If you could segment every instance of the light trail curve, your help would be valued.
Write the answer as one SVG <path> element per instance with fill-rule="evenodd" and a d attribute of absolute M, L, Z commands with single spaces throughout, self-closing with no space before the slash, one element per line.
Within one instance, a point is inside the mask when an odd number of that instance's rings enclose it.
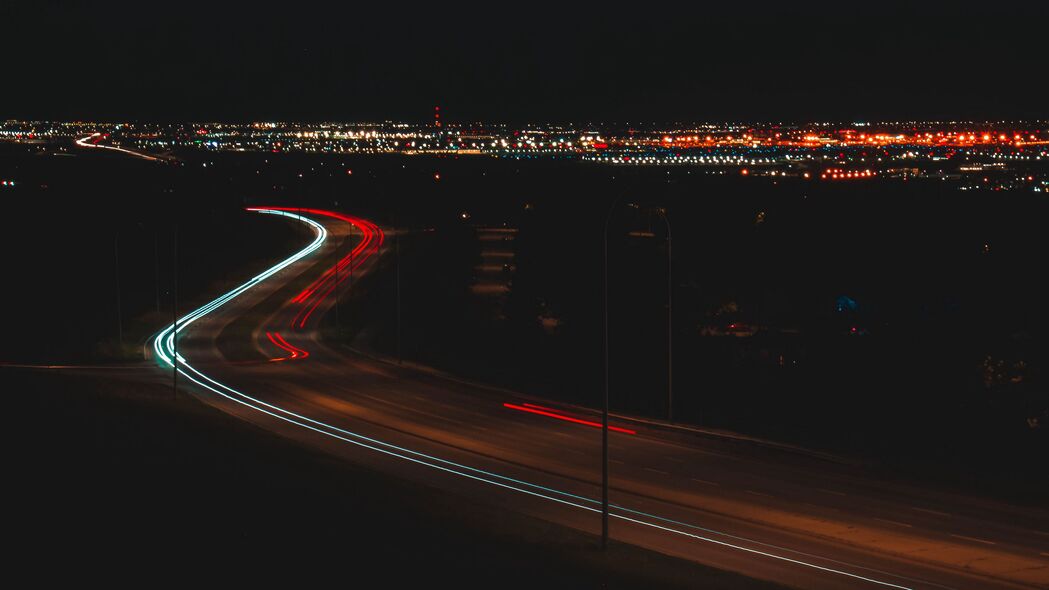
<path fill-rule="evenodd" d="M 123 153 L 151 161 L 161 161 L 161 159 L 150 155 L 119 147 L 104 145 L 97 143 L 91 143 L 90 140 L 96 139 L 102 137 L 101 133 L 97 132 L 75 141 L 78 146 L 86 148 L 100 148 Z"/>

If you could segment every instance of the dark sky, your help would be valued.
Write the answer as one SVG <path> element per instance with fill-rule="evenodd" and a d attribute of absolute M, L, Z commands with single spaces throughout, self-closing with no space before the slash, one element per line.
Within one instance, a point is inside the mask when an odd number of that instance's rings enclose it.
<path fill-rule="evenodd" d="M 1049 50 L 1046 42 L 1049 2 L 990 2 L 976 10 L 959 3 L 910 2 L 910 6 L 885 3 L 721 2 L 714 8 L 697 1 L 678 8 L 664 2 L 594 3 L 491 2 L 480 6 L 429 4 L 418 8 L 407 2 L 191 2 L 138 3 L 18 1 L 0 2 L 0 49 L 3 53 L 0 118 L 204 120 L 426 120 L 439 103 L 448 120 L 553 121 L 795 120 L 832 119 L 1049 117 Z"/>

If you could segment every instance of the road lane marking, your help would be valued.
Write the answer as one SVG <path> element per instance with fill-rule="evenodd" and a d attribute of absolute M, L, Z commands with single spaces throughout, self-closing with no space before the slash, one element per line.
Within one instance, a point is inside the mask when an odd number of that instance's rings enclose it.
<path fill-rule="evenodd" d="M 657 469 L 649 467 L 644 467 L 645 470 L 657 473 L 664 475 L 670 475 L 669 472 L 664 471 Z"/>
<path fill-rule="evenodd" d="M 961 535 L 955 534 L 951 534 L 951 536 L 961 539 L 967 540 L 984 544 L 991 545 L 996 545 L 997 543 L 995 542 L 977 538 Z"/>
<path fill-rule="evenodd" d="M 871 517 L 875 520 L 891 524 L 908 528 L 913 528 L 913 526 L 909 524 L 893 520 L 876 517 Z"/>
<path fill-rule="evenodd" d="M 948 513 L 930 509 L 916 507 L 912 507 L 913 510 L 921 512 L 933 514 L 945 517 L 951 517 L 952 515 Z"/>
<path fill-rule="evenodd" d="M 841 492 L 833 490 L 822 488 L 813 488 L 818 491 L 835 495 L 843 496 L 847 496 L 848 494 Z"/>
<path fill-rule="evenodd" d="M 766 497 L 772 498 L 773 496 L 769 494 L 761 492 L 759 492 L 751 490 L 745 490 L 746 493 L 757 496 Z"/>
<path fill-rule="evenodd" d="M 830 511 L 838 512 L 839 509 L 822 505 L 815 504 L 806 502 L 802 502 L 803 505 L 823 510 Z"/>
<path fill-rule="evenodd" d="M 717 486 L 720 487 L 720 484 L 716 482 L 701 479 L 695 478 L 691 478 L 691 481 L 713 486 Z"/>

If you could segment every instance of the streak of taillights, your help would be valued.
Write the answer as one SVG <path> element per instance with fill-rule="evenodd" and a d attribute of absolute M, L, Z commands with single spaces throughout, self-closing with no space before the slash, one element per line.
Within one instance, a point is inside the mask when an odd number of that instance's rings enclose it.
<path fill-rule="evenodd" d="M 377 253 L 383 241 L 383 232 L 371 222 L 361 219 L 331 212 L 323 211 L 314 212 L 345 220 L 354 225 L 362 231 L 362 239 L 352 251 L 324 273 L 322 277 L 293 300 L 303 303 L 303 308 L 293 321 L 293 328 L 302 329 L 318 307 L 335 289 L 338 285 L 348 280 L 351 273 L 365 263 L 371 255 Z M 348 266 L 350 272 L 345 272 Z M 378 242 L 374 239 L 377 234 Z M 341 276 L 338 271 L 342 271 Z"/>
<path fill-rule="evenodd" d="M 286 350 L 290 351 L 295 358 L 306 358 L 309 356 L 309 352 L 288 343 L 284 337 L 278 332 L 274 332 L 273 336 Z"/>
<path fill-rule="evenodd" d="M 285 347 L 276 340 L 271 332 L 266 332 L 266 335 L 272 344 L 290 354 L 289 356 L 279 357 L 274 357 L 269 359 L 270 362 L 280 362 L 293 359 L 297 357 L 297 353 Z"/>
<path fill-rule="evenodd" d="M 287 342 L 279 332 L 266 332 L 266 336 L 273 345 L 291 354 L 288 356 L 271 358 L 269 362 L 278 362 L 296 359 L 303 359 L 309 356 L 308 352 L 300 348 L 294 346 Z"/>
<path fill-rule="evenodd" d="M 600 500 L 566 492 L 461 464 L 372 438 L 313 419 L 247 395 L 206 375 L 189 364 L 181 354 L 175 354 L 175 337 L 198 320 L 290 265 L 317 250 L 328 237 L 324 226 L 308 218 L 279 209 L 252 209 L 260 213 L 285 216 L 302 222 L 312 227 L 316 233 L 314 241 L 298 252 L 243 284 L 184 316 L 174 325 L 169 325 L 155 337 L 153 348 L 158 358 L 169 367 L 175 366 L 173 359 L 177 358 L 177 372 L 199 386 L 231 401 L 280 420 L 344 442 L 440 471 L 590 512 L 599 513 Z M 727 548 L 886 587 L 908 590 L 913 588 L 870 577 L 873 573 L 905 581 L 909 578 L 853 564 L 849 564 L 627 508 L 612 504 L 609 517 Z M 805 561 L 801 558 L 816 559 L 838 566 L 834 568 Z M 862 575 L 840 569 L 840 566 L 871 573 Z M 766 548 L 766 550 L 743 546 L 741 542 Z M 715 535 L 736 542 L 727 542 L 706 535 Z M 788 557 L 779 553 L 789 553 L 799 558 Z"/>
<path fill-rule="evenodd" d="M 545 416 L 568 422 L 584 425 L 597 428 L 602 428 L 602 423 L 573 417 L 559 413 L 551 409 L 531 404 L 520 405 L 508 403 L 504 403 L 503 406 L 510 409 Z M 609 425 L 608 430 L 632 435 L 636 435 L 636 431 L 620 427 Z"/>
<path fill-rule="evenodd" d="M 262 207 L 248 209 L 254 211 L 266 210 L 303 213 L 326 216 L 344 221 L 357 228 L 361 233 L 362 239 L 344 256 L 312 283 L 292 299 L 292 303 L 301 304 L 301 308 L 290 324 L 295 329 L 302 329 L 320 304 L 330 295 L 337 285 L 346 281 L 352 272 L 363 264 L 380 249 L 384 240 L 384 233 L 377 225 L 365 219 L 327 210 L 307 208 L 279 207 Z"/>
<path fill-rule="evenodd" d="M 338 218 L 356 227 L 362 234 L 362 240 L 346 255 L 337 262 L 338 270 L 343 271 L 351 262 L 362 258 L 362 254 L 369 246 L 375 233 L 379 233 L 381 246 L 382 232 L 373 224 L 365 220 L 331 212 L 323 212 L 323 214 Z M 317 279 L 294 298 L 292 302 L 302 302 L 306 300 L 330 279 L 335 272 L 335 266 L 327 270 Z M 354 269 L 361 264 L 363 260 L 354 264 Z M 312 213 L 321 213 L 313 209 Z"/>

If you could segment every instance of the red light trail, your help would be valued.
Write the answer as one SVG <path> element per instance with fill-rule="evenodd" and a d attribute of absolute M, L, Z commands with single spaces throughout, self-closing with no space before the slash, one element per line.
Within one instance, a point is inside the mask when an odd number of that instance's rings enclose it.
<path fill-rule="evenodd" d="M 553 410 L 532 404 L 517 405 L 504 402 L 503 406 L 507 408 L 549 417 L 565 421 L 584 425 L 597 428 L 603 428 L 601 423 L 573 417 L 558 413 Z M 624 428 L 609 425 L 608 430 L 632 435 L 636 435 L 636 431 Z"/>
<path fill-rule="evenodd" d="M 290 344 L 277 332 L 266 332 L 267 338 L 277 347 L 290 353 L 290 356 L 271 358 L 269 362 L 277 362 L 299 358 L 303 359 L 309 356 L 308 352 Z"/>
<path fill-rule="evenodd" d="M 295 297 L 292 299 L 292 303 L 299 303 L 303 306 L 292 322 L 292 329 L 302 329 L 317 308 L 337 286 L 335 279 L 337 276 L 339 285 L 348 279 L 351 273 L 363 264 L 374 254 L 378 252 L 384 242 L 384 232 L 374 223 L 365 219 L 327 210 L 289 207 L 260 207 L 247 209 L 254 211 L 263 209 L 321 215 L 341 220 L 350 224 L 361 232 L 362 238 L 351 251 Z"/>

